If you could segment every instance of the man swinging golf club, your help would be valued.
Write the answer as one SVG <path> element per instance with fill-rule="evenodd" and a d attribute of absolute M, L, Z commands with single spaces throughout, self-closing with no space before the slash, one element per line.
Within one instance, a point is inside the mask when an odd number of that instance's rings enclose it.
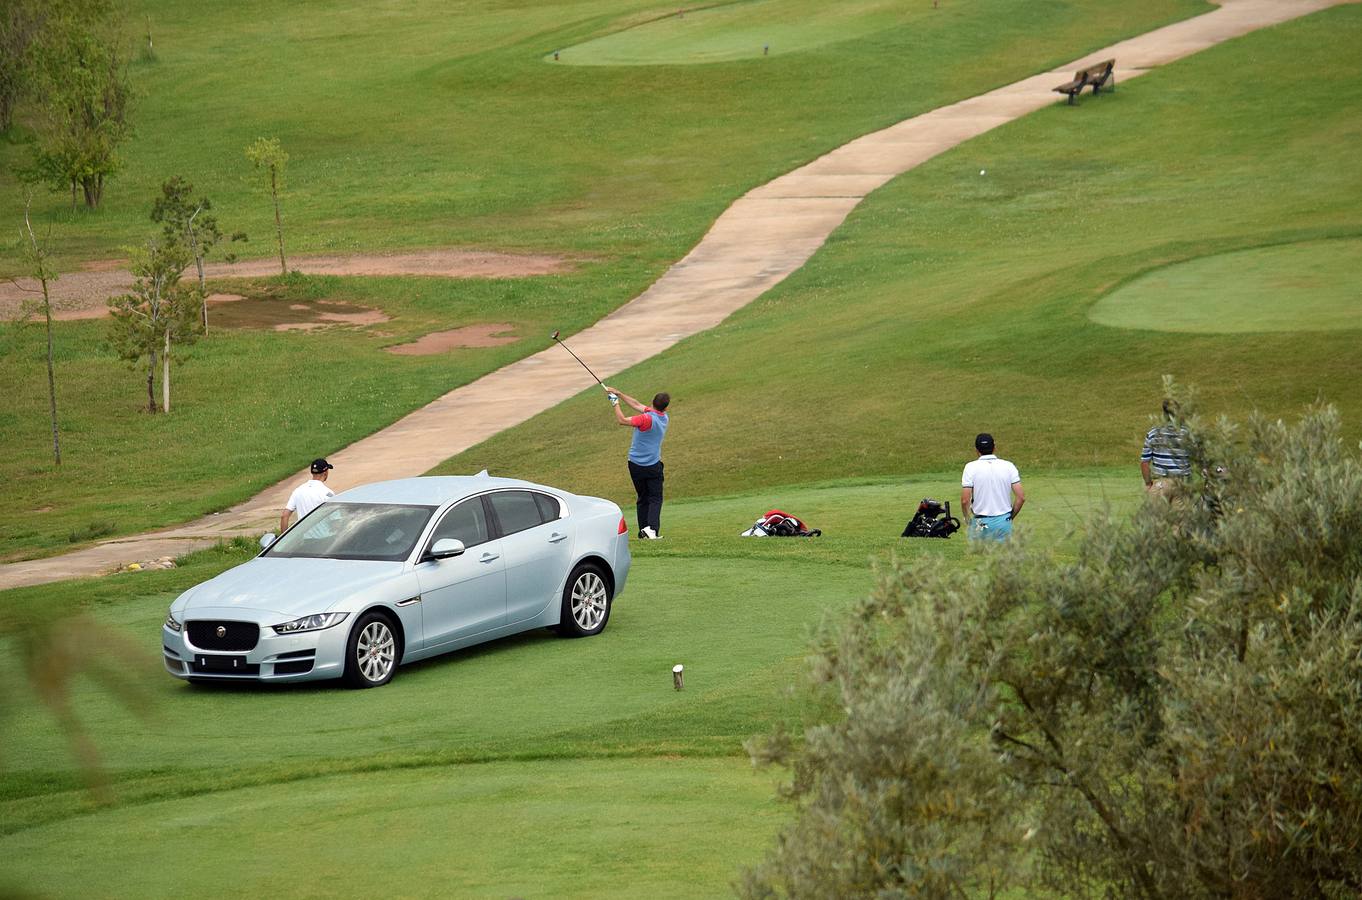
<path fill-rule="evenodd" d="M 667 392 L 656 393 L 651 406 L 645 406 L 635 399 L 612 387 L 602 385 L 609 396 L 618 424 L 634 429 L 628 456 L 628 469 L 637 494 L 637 516 L 640 539 L 660 539 L 660 512 L 663 501 L 663 464 L 661 458 L 661 447 L 669 422 L 667 410 L 671 398 Z M 638 415 L 626 418 L 619 405 L 621 400 L 639 411 Z"/>

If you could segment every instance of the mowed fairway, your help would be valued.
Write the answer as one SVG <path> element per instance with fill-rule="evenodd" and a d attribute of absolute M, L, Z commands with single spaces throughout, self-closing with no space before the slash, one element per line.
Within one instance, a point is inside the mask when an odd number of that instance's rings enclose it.
<path fill-rule="evenodd" d="M 659 544 L 637 544 L 630 583 L 600 638 L 572 641 L 537 632 L 411 666 L 386 688 L 360 692 L 325 683 L 284 689 L 198 688 L 161 672 L 157 643 L 166 608 L 179 591 L 246 557 L 241 550 L 197 554 L 183 568 L 5 592 L 5 615 L 52 617 L 80 609 L 131 642 L 115 662 L 140 688 L 141 700 L 130 708 L 113 692 L 84 679 L 77 681 L 73 705 L 101 754 L 117 804 L 91 807 L 65 737 L 48 711 L 20 689 L 3 720 L 5 773 L 0 794 L 0 856 L 8 860 L 0 886 L 71 896 L 110 896 L 167 896 L 211 880 L 215 895 L 278 891 L 305 896 L 332 895 L 359 877 L 375 878 L 398 896 L 721 896 L 741 866 L 754 862 L 790 811 L 776 799 L 772 773 L 752 771 L 741 743 L 782 723 L 795 731 L 826 711 L 801 691 L 810 629 L 872 586 L 871 561 L 897 553 L 969 564 L 964 540 L 903 542 L 896 536 L 922 496 L 951 497 L 956 477 L 946 473 L 904 480 L 821 484 L 672 504 L 667 513 L 673 536 Z M 1061 542 L 1077 519 L 1105 506 L 1128 510 L 1140 493 L 1119 471 L 1028 478 L 1038 498 L 1017 527 L 1033 541 Z M 796 510 L 827 535 L 809 540 L 755 540 L 736 537 L 770 502 Z M 13 655 L 3 656 L 0 673 L 6 684 L 22 684 Z M 334 867 L 296 864 L 342 847 Z M 686 666 L 685 690 L 673 691 L 670 669 L 678 661 Z M 227 885 L 216 876 L 233 859 L 241 859 Z"/>
<path fill-rule="evenodd" d="M 155 232 L 148 211 L 163 179 L 182 174 L 208 196 L 225 231 L 246 230 L 252 239 L 230 249 L 266 259 L 273 254 L 273 219 L 264 177 L 251 169 L 241 149 L 259 135 L 278 136 L 290 155 L 282 204 L 287 252 L 359 252 L 453 246 L 554 253 L 574 261 L 571 274 L 485 282 L 398 278 L 297 278 L 273 287 L 287 297 L 342 300 L 382 310 L 392 319 L 383 325 L 316 332 L 216 332 L 192 348 L 190 361 L 174 370 L 171 417 L 145 416 L 145 373 L 128 368 L 104 346 L 108 329 L 101 322 L 62 322 L 55 328 L 56 380 L 64 453 L 61 472 L 52 466 L 42 328 L 0 332 L 0 476 L 10 501 L 0 511 L 0 558 L 48 554 L 97 538 L 183 522 L 241 501 L 299 469 L 305 461 L 348 445 L 455 387 L 546 346 L 552 329 L 569 336 L 642 291 L 701 238 L 716 216 L 740 194 L 861 134 L 1059 63 L 1082 51 L 1209 8 L 1198 0 L 1159 0 L 1110 10 L 1099 0 L 1064 0 L 1039 7 L 1010 0 L 982 0 L 944 12 L 928 34 L 909 18 L 861 39 L 762 60 L 668 67 L 574 67 L 543 62 L 543 53 L 625 29 L 656 8 L 633 0 L 519 4 L 357 4 L 346 0 L 216 5 L 144 0 L 130 4 L 133 22 L 150 16 L 159 58 L 133 64 L 136 133 L 98 211 L 67 212 L 65 194 L 36 195 L 34 218 L 63 272 L 85 261 L 121 258 Z M 433 357 L 394 357 L 381 349 L 435 331 L 490 322 L 510 324 L 519 342 L 490 350 L 459 350 Z M 11 171 L 29 156 L 22 134 L 0 141 L 0 223 L 21 224 L 24 193 Z M 0 240 L 0 277 L 17 271 L 17 248 Z M 259 295 L 225 280 L 218 289 Z"/>

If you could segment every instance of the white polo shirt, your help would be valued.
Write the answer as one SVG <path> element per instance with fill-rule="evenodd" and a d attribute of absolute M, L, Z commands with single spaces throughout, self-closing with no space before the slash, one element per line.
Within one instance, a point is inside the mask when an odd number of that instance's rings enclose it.
<path fill-rule="evenodd" d="M 1015 465 L 992 454 L 986 454 L 964 466 L 962 477 L 962 487 L 973 488 L 972 511 L 975 516 L 995 516 L 1009 513 L 1012 508 L 1011 486 L 1022 481 Z"/>
<path fill-rule="evenodd" d="M 300 520 L 335 494 L 322 480 L 310 479 L 293 491 L 286 505 L 287 509 L 296 513 Z"/>

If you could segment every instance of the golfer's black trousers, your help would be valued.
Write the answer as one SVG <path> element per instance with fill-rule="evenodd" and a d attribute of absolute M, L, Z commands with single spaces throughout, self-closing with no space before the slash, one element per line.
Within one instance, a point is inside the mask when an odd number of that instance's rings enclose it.
<path fill-rule="evenodd" d="M 637 494 L 637 523 L 640 530 L 646 526 L 651 526 L 654 532 L 660 535 L 660 513 L 663 502 L 664 467 L 661 461 L 651 465 L 640 465 L 631 461 L 627 464 Z"/>

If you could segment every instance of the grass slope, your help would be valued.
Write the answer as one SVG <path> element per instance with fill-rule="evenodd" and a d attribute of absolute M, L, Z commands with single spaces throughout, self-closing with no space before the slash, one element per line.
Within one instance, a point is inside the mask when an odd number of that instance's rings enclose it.
<path fill-rule="evenodd" d="M 550 67 L 538 59 L 544 49 L 625 27 L 649 7 L 624 0 L 539 4 L 470 3 L 454 8 L 436 2 L 363 4 L 324 0 L 282 6 L 258 0 L 224 7 L 145 0 L 132 11 L 151 15 L 160 60 L 137 65 L 137 136 L 100 212 L 67 214 L 59 196 L 39 196 L 38 226 L 52 228 L 52 249 L 64 261 L 114 255 L 151 233 L 147 210 L 162 178 L 182 173 L 210 196 L 223 227 L 251 232 L 253 252 L 269 255 L 273 228 L 262 179 L 248 169 L 240 148 L 259 134 L 279 135 L 291 155 L 284 212 L 290 252 L 459 244 L 564 251 L 586 260 L 577 274 L 548 278 L 448 283 L 422 279 L 298 279 L 274 290 L 380 306 L 396 321 L 358 333 L 212 335 L 193 350 L 193 362 L 176 371 L 170 418 L 138 415 L 144 381 L 108 354 L 100 323 L 60 323 L 56 330 L 56 381 L 65 455 L 61 471 L 52 467 L 42 329 L 0 332 L 0 475 L 10 501 L 0 511 L 0 559 L 56 552 L 99 534 L 127 534 L 224 508 L 489 370 L 540 348 L 553 328 L 569 335 L 640 292 L 696 241 L 726 204 L 749 188 L 866 131 L 1035 71 L 1120 37 L 1205 8 L 1192 0 L 1160 0 L 1092 15 L 1098 0 L 1058 0 L 1039 6 L 1008 0 L 981 0 L 944 15 L 930 31 L 900 23 L 869 38 L 762 62 L 638 69 Z M 510 346 L 423 358 L 395 358 L 378 350 L 421 333 L 472 322 L 508 322 L 529 339 Z M 18 222 L 22 196 L 9 171 L 27 148 L 0 142 L 0 221 Z M 16 262 L 0 256 L 0 275 Z"/>
<path fill-rule="evenodd" d="M 698 67 L 584 68 L 545 65 L 540 57 L 555 48 L 611 33 L 659 13 L 646 0 L 576 0 L 507 4 L 490 0 L 451 5 L 433 0 L 370 3 L 324 0 L 285 4 L 254 0 L 220 6 L 161 0 L 136 0 L 128 5 L 133 31 L 149 16 L 159 59 L 133 67 L 136 136 L 123 152 L 124 164 L 99 212 L 68 214 L 65 194 L 38 195 L 39 222 L 52 225 L 54 251 L 67 261 L 121 255 L 119 248 L 143 240 L 150 202 L 165 177 L 182 174 L 211 196 L 223 226 L 251 233 L 250 252 L 269 257 L 274 224 L 263 178 L 245 160 L 242 147 L 260 135 L 277 136 L 290 155 L 283 212 L 290 251 L 346 251 L 450 244 L 567 250 L 670 261 L 680 257 L 731 198 L 866 131 L 1073 58 L 1084 51 L 1212 7 L 1199 0 L 1157 0 L 1113 10 L 1099 0 L 978 0 L 939 17 L 940 27 L 923 35 L 909 18 L 869 38 L 769 60 Z M 0 143 L 0 222 L 21 223 L 22 195 L 10 166 L 27 161 L 27 148 L 13 140 Z M 830 23 L 828 37 L 856 24 L 851 20 Z M 0 276 L 16 263 L 12 254 L 0 258 Z"/>
<path fill-rule="evenodd" d="M 705 495 L 824 479 L 941 470 L 969 456 L 974 433 L 987 429 L 1022 470 L 1135 464 L 1164 372 L 1200 387 L 1206 411 L 1288 413 L 1320 396 L 1341 406 L 1351 438 L 1362 430 L 1362 397 L 1353 387 L 1362 356 L 1358 330 L 1261 334 L 1170 334 L 1105 327 L 1087 317 L 1092 303 L 1132 279 L 1170 264 L 1264 245 L 1362 235 L 1362 168 L 1338 164 L 1338 150 L 1362 141 L 1362 55 L 1347 52 L 1362 43 L 1362 6 L 1345 6 L 1230 42 L 1140 78 L 1075 108 L 1057 104 L 989 133 L 900 177 L 867 199 L 803 269 L 728 321 L 611 380 L 640 398 L 665 389 L 674 397 L 666 456 L 671 496 Z M 587 394 L 443 463 L 441 473 L 490 467 L 500 474 L 537 474 L 617 498 L 632 496 L 622 459 L 625 440 L 599 395 Z M 1203 305 L 1234 310 L 1240 292 L 1231 281 L 1204 284 Z"/>

